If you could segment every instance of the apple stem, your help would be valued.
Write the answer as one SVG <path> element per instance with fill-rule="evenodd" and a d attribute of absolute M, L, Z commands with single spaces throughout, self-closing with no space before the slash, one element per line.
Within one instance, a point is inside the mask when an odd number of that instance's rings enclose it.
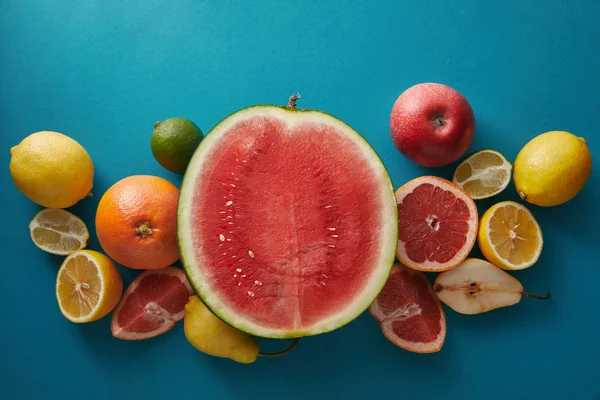
<path fill-rule="evenodd" d="M 533 298 L 538 299 L 549 299 L 551 296 L 550 292 L 543 296 L 529 293 L 527 292 L 521 292 L 522 295 Z"/>
<path fill-rule="evenodd" d="M 291 344 L 288 348 L 282 351 L 274 353 L 267 353 L 259 352 L 258 355 L 264 357 L 277 357 L 285 355 L 291 352 L 297 345 L 299 341 L 299 338 L 295 338 Z"/>
<path fill-rule="evenodd" d="M 296 104 L 298 99 L 300 99 L 300 95 L 298 92 L 290 97 L 287 105 L 285 106 L 292 109 L 296 109 Z"/>

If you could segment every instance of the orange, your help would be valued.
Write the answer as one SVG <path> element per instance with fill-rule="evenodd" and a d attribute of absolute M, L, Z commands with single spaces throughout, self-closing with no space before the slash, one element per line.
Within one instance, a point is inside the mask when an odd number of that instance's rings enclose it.
<path fill-rule="evenodd" d="M 66 258 L 58 271 L 56 285 L 56 295 L 61 313 L 69 320 L 76 323 L 83 323 L 95 321 L 105 316 L 114 309 L 119 301 L 123 291 L 123 282 L 120 274 L 114 263 L 106 255 L 90 250 L 80 250 L 73 253 Z"/>
<path fill-rule="evenodd" d="M 137 175 L 125 178 L 116 183 L 106 191 L 99 203 L 96 215 L 96 232 L 100 243 L 105 252 L 112 258 L 123 265 L 135 269 L 158 269 L 166 267 L 179 259 L 179 254 L 177 242 L 176 214 L 179 191 L 176 186 L 164 179 L 156 176 Z"/>

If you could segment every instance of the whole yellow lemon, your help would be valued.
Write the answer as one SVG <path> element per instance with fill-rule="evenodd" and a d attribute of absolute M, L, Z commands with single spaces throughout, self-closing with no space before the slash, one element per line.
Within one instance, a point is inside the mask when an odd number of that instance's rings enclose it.
<path fill-rule="evenodd" d="M 518 154 L 514 164 L 514 182 L 520 197 L 530 203 L 542 206 L 553 206 L 565 203 L 577 195 L 585 185 L 590 176 L 592 168 L 592 157 L 584 139 L 564 131 L 550 131 L 537 136 L 524 146 Z"/>
<path fill-rule="evenodd" d="M 48 131 L 41 131 L 30 135 L 17 145 L 11 148 L 10 172 L 14 183 L 25 196 L 34 202 L 45 207 L 54 208 L 66 208 L 75 204 L 90 193 L 93 183 L 94 169 L 92 161 L 85 149 L 76 141 L 69 137 L 60 133 Z"/>

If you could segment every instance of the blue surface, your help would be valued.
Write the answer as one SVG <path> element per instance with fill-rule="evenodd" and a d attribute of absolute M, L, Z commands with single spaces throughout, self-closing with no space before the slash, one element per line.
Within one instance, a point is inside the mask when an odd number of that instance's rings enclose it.
<path fill-rule="evenodd" d="M 120 398 L 277 399 L 371 398 L 599 399 L 600 353 L 599 271 L 600 131 L 597 121 L 600 108 L 600 54 L 600 2 L 592 0 L 575 2 L 551 0 L 521 1 L 356 1 L 352 2 L 238 1 L 0 1 L 0 144 L 2 225 L 0 245 L 3 273 L 0 282 L 2 313 L 0 377 L 0 397 L 7 399 L 56 398 L 116 399 Z M 242 107 L 260 103 L 285 103 L 290 93 L 301 92 L 300 107 L 325 110 L 348 122 L 369 139 L 389 169 L 396 187 L 417 176 L 433 173 L 450 178 L 453 167 L 429 170 L 411 163 L 394 149 L 389 134 L 389 112 L 396 97 L 407 87 L 427 80 L 452 85 L 470 100 L 478 123 L 472 150 L 494 147 L 512 160 L 527 140 L 547 130 L 564 129 L 586 138 L 596 162 L 590 182 L 576 199 L 558 208 L 532 208 L 544 231 L 546 245 L 538 265 L 515 274 L 531 292 L 552 291 L 553 299 L 545 303 L 525 298 L 519 305 L 476 316 L 462 316 L 447 309 L 448 335 L 442 352 L 432 355 L 411 354 L 393 346 L 381 334 L 373 318 L 367 313 L 337 332 L 303 340 L 296 351 L 281 359 L 261 359 L 250 367 L 197 353 L 185 340 L 181 325 L 161 338 L 135 343 L 119 341 L 110 335 L 108 318 L 86 325 L 73 325 L 60 315 L 54 296 L 55 275 L 62 259 L 37 250 L 28 237 L 27 224 L 39 208 L 17 192 L 8 175 L 9 148 L 34 131 L 55 130 L 70 135 L 84 145 L 96 163 L 95 195 L 72 208 L 94 232 L 93 215 L 102 193 L 115 181 L 132 174 L 156 174 L 179 184 L 181 178 L 161 168 L 150 153 L 149 139 L 154 121 L 173 116 L 187 116 L 206 131 L 226 115 Z M 498 200 L 517 199 L 512 184 L 500 197 L 478 203 L 481 212 Z M 122 268 L 127 283 L 136 273 Z M 89 247 L 100 249 L 95 236 Z"/>

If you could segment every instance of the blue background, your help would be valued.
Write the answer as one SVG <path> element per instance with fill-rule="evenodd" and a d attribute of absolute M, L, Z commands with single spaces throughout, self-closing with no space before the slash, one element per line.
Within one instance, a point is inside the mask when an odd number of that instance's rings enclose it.
<path fill-rule="evenodd" d="M 323 1 L 49 1 L 1 0 L 0 5 L 0 172 L 2 210 L 0 299 L 2 307 L 0 386 L 3 398 L 130 398 L 283 399 L 376 398 L 599 399 L 600 315 L 597 307 L 600 276 L 599 225 L 600 85 L 599 81 L 600 2 L 596 1 Z M 586 138 L 596 162 L 589 183 L 576 199 L 558 208 L 532 208 L 543 229 L 546 245 L 538 265 L 514 274 L 529 291 L 554 294 L 549 302 L 524 299 L 519 305 L 476 316 L 462 316 L 447 309 L 448 335 L 442 352 L 431 355 L 410 354 L 387 342 L 373 318 L 366 313 L 346 327 L 327 335 L 302 340 L 296 352 L 279 359 L 261 359 L 249 366 L 206 356 L 194 350 L 185 340 L 181 324 L 164 336 L 136 343 L 120 341 L 111 337 L 108 318 L 86 325 L 73 325 L 61 316 L 54 297 L 55 276 L 62 259 L 37 250 L 29 239 L 27 224 L 39 208 L 17 192 L 9 177 L 9 148 L 36 130 L 57 130 L 77 139 L 89 152 L 96 165 L 94 195 L 73 207 L 94 233 L 94 211 L 103 192 L 115 181 L 132 174 L 156 174 L 180 184 L 180 177 L 161 168 L 150 153 L 149 140 L 154 121 L 174 116 L 190 117 L 206 132 L 228 113 L 255 103 L 284 104 L 291 93 L 301 92 L 300 107 L 325 110 L 348 122 L 369 139 L 388 167 L 396 187 L 417 176 L 431 173 L 450 178 L 454 167 L 427 170 L 412 163 L 394 149 L 389 134 L 389 114 L 396 97 L 409 86 L 424 81 L 444 82 L 467 96 L 477 116 L 476 137 L 471 149 L 495 148 L 512 160 L 529 139 L 547 130 L 567 130 Z M 501 196 L 477 203 L 481 213 L 496 201 L 517 198 L 512 184 Z M 121 267 L 126 284 L 136 273 Z M 263 342 L 264 348 L 273 349 L 282 343 Z M 89 248 L 100 249 L 94 234 Z"/>

